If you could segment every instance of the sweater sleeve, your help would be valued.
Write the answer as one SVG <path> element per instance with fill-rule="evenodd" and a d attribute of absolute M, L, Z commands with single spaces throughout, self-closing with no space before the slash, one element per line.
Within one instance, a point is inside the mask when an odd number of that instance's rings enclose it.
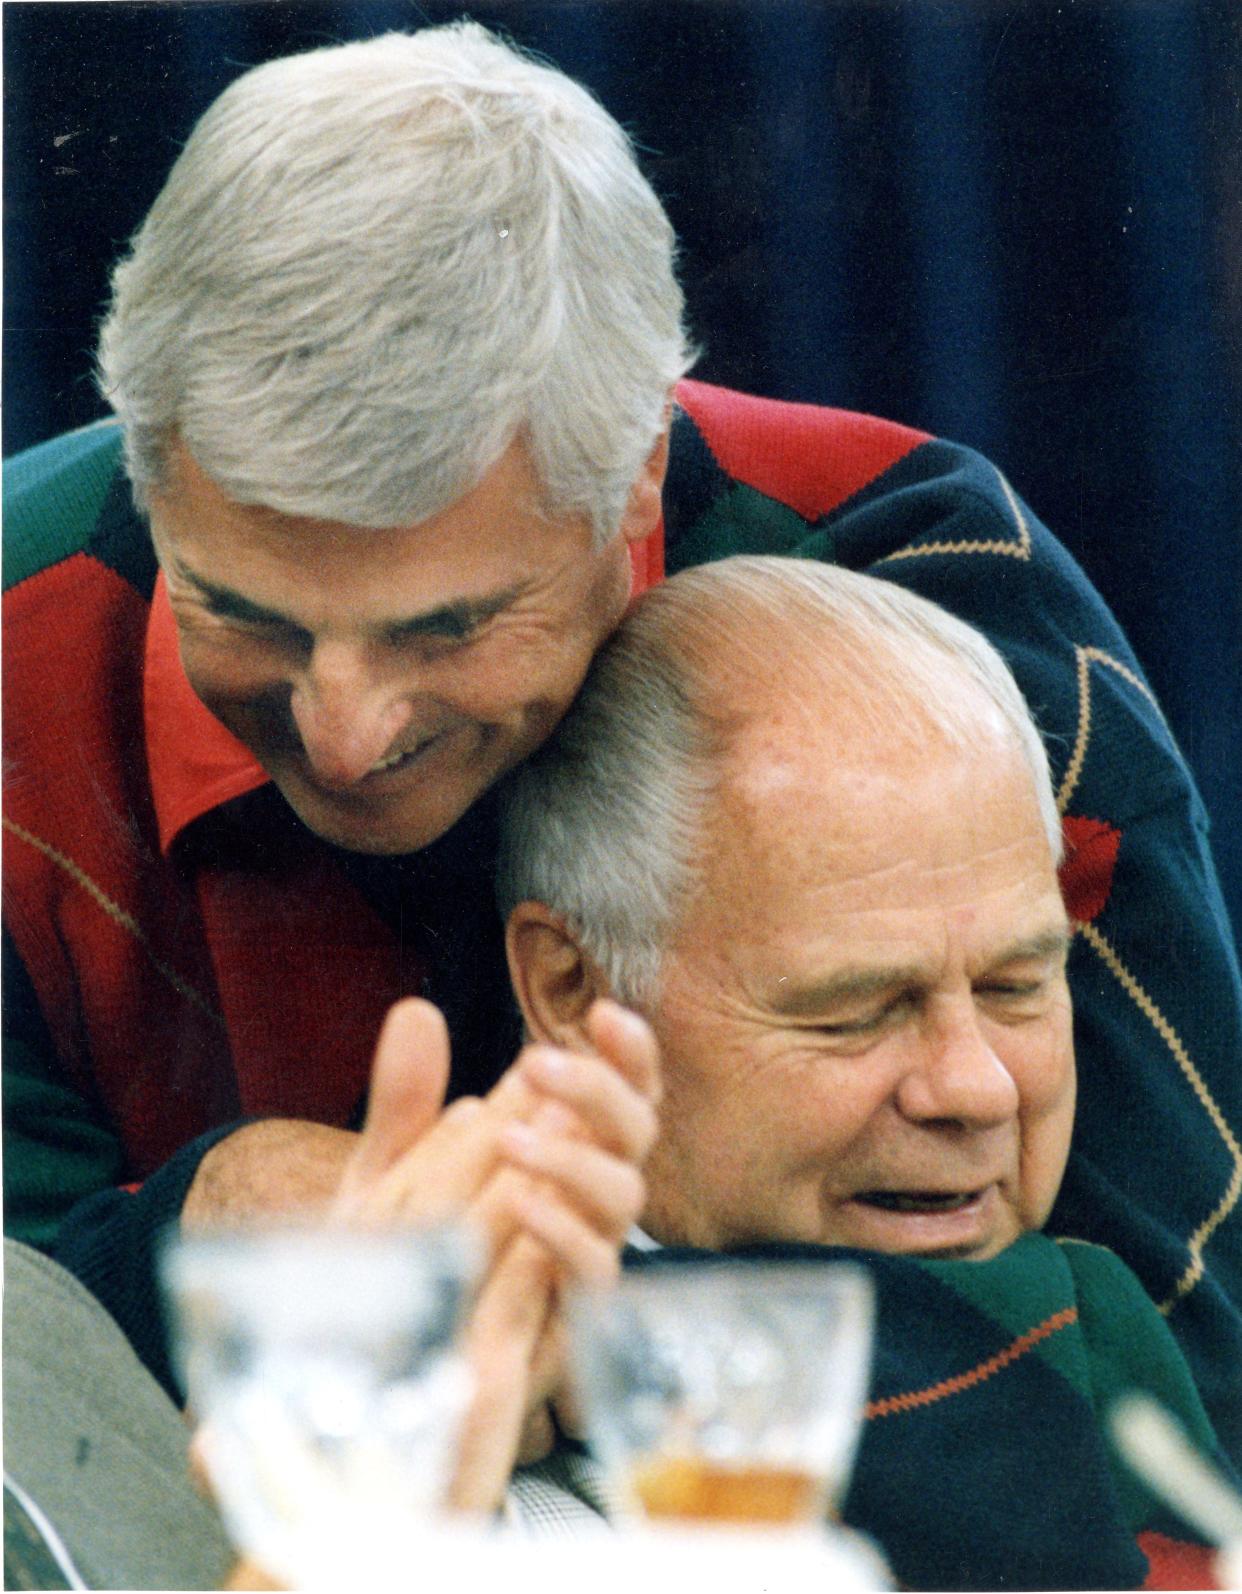
<path fill-rule="evenodd" d="M 218 1143 L 242 1125 L 228 1123 L 188 1143 L 139 1188 L 101 1190 L 77 1204 L 65 1218 L 50 1254 L 96 1296 L 123 1330 L 142 1362 L 175 1402 L 182 1403 L 185 1397 L 175 1372 L 159 1278 L 159 1256 L 169 1234 L 176 1230 L 184 1200 L 202 1159 Z"/>
<path fill-rule="evenodd" d="M 101 1111 L 61 1080 L 52 1043 L 25 968 L 7 932 L 4 936 L 4 1192 L 6 1233 L 54 1256 L 100 1300 L 125 1333 L 143 1362 L 173 1399 L 181 1399 L 171 1360 L 158 1278 L 158 1254 L 165 1234 L 175 1227 L 186 1195 L 205 1153 L 241 1125 L 228 1123 L 189 1143 L 139 1188 L 117 1187 L 124 1170 L 124 1149 Z"/>
<path fill-rule="evenodd" d="M 124 1330 L 142 1360 L 174 1400 L 180 1397 L 170 1358 L 158 1281 L 158 1254 L 164 1233 L 176 1225 L 183 1201 L 203 1156 L 239 1124 L 227 1124 L 190 1143 L 140 1188 L 118 1188 L 124 1169 L 124 1149 L 101 1111 L 61 1080 L 53 1046 L 26 970 L 7 932 L 4 936 L 4 1194 L 6 1234 L 53 1255 L 101 1301 Z"/>
<path fill-rule="evenodd" d="M 1228 1476 L 1234 1471 L 1219 1446 L 1186 1363 L 1179 1354 L 1168 1327 L 1130 1271 L 1106 1248 L 1065 1242 L 1061 1251 L 1074 1277 L 1080 1323 L 1087 1352 L 1093 1403 L 1098 1414 L 1105 1420 L 1118 1399 L 1136 1391 L 1144 1392 L 1177 1420 L 1191 1444 Z M 1115 1467 L 1120 1493 L 1134 1530 L 1146 1527 L 1185 1537 L 1186 1524 L 1166 1512 L 1127 1465 Z"/>
<path fill-rule="evenodd" d="M 5 1233 L 43 1250 L 51 1245 L 68 1210 L 80 1199 L 120 1180 L 125 1159 L 119 1140 L 100 1110 L 62 1080 L 54 1048 L 24 964 L 6 929 L 3 938 L 4 1040 L 3 1072 Z"/>

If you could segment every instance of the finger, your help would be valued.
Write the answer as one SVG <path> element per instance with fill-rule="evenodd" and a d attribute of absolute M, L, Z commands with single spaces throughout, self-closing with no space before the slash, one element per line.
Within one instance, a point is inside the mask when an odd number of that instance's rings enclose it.
<path fill-rule="evenodd" d="M 637 1162 L 645 1156 L 655 1138 L 658 1123 L 653 1102 L 631 1083 L 608 1061 L 582 1053 L 576 1053 L 545 1045 L 527 1046 L 519 1060 L 522 1073 L 543 1095 L 575 1111 L 586 1129 L 603 1147 Z"/>
<path fill-rule="evenodd" d="M 616 1067 L 630 1084 L 654 1104 L 658 1104 L 662 1094 L 659 1048 L 652 1028 L 643 1017 L 609 998 L 598 998 L 587 1013 L 586 1024 L 588 1036 L 598 1052 Z"/>
<path fill-rule="evenodd" d="M 391 1007 L 382 1027 L 372 1070 L 368 1107 L 360 1142 L 351 1161 L 351 1177 L 363 1183 L 378 1177 L 424 1135 L 441 1110 L 449 1076 L 450 1050 L 447 1026 L 439 1010 L 422 999 L 408 998 Z"/>
<path fill-rule="evenodd" d="M 506 1159 L 498 1138 L 496 1150 L 497 1163 L 475 1198 L 466 1209 L 466 1221 L 484 1241 L 490 1266 L 520 1234 L 523 1226 L 520 1210 L 521 1198 L 532 1189 L 531 1176 Z"/>
<path fill-rule="evenodd" d="M 532 1404 L 549 1405 L 565 1381 L 568 1356 L 567 1337 L 563 1311 L 557 1310 L 550 1313 L 535 1349 L 531 1364 L 530 1382 L 532 1394 Z"/>
<path fill-rule="evenodd" d="M 490 1511 L 499 1506 L 535 1401 L 530 1386 L 530 1368 L 552 1304 L 552 1275 L 547 1258 L 531 1240 L 520 1236 L 495 1264 L 473 1310 L 465 1339 L 466 1356 L 475 1378 L 476 1390 L 460 1434 L 457 1463 L 448 1493 L 448 1504 L 457 1510 Z"/>
<path fill-rule="evenodd" d="M 619 1274 L 618 1243 L 605 1238 L 574 1209 L 542 1188 L 520 1192 L 516 1199 L 516 1212 L 527 1235 L 541 1242 L 567 1275 L 584 1285 L 603 1285 L 611 1283 Z"/>
<path fill-rule="evenodd" d="M 489 1114 L 485 1103 L 475 1098 L 462 1098 L 446 1109 L 432 1129 L 374 1180 L 345 1182 L 328 1216 L 336 1224 L 371 1227 L 396 1224 L 427 1224 L 464 1216 L 474 1219 L 474 1207 L 503 1166 L 498 1140 L 506 1120 Z M 486 1211 L 479 1222 L 490 1249 L 496 1249 L 506 1236 L 489 1228 Z"/>
<path fill-rule="evenodd" d="M 605 1239 L 620 1243 L 641 1213 L 645 1197 L 645 1181 L 632 1163 L 607 1153 L 591 1143 L 544 1133 L 539 1128 L 521 1124 L 507 1125 L 499 1139 L 500 1150 L 508 1159 L 533 1176 L 539 1176 L 555 1185 L 555 1194 L 570 1203 Z"/>

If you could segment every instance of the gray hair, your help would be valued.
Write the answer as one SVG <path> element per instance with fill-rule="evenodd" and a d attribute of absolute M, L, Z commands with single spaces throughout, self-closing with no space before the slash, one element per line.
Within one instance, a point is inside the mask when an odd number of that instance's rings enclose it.
<path fill-rule="evenodd" d="M 1044 742 L 1007 665 L 986 638 L 948 612 L 893 583 L 804 559 L 735 557 L 682 572 L 644 597 L 597 656 L 576 702 L 550 740 L 507 784 L 498 879 L 499 905 L 505 915 L 522 900 L 538 900 L 562 915 L 606 975 L 620 1000 L 649 1009 L 657 990 L 663 953 L 693 887 L 707 809 L 740 724 L 770 709 L 774 690 L 797 702 L 787 683 L 797 680 L 845 710 L 875 744 L 925 746 L 929 732 L 965 752 L 990 728 L 1012 739 L 1027 765 L 1054 862 L 1061 859 L 1061 830 Z"/>
<path fill-rule="evenodd" d="M 550 513 L 586 515 L 600 543 L 616 534 L 630 489 L 661 432 L 670 389 L 689 365 L 670 223 L 636 163 L 626 134 L 585 89 L 469 22 L 309 51 L 263 64 L 238 78 L 201 117 L 113 278 L 113 299 L 99 342 L 99 386 L 125 424 L 127 466 L 140 507 L 161 484 L 169 446 L 178 436 L 204 471 L 235 501 L 366 527 L 394 527 L 427 518 L 469 491 L 519 433 L 527 440 Z"/>

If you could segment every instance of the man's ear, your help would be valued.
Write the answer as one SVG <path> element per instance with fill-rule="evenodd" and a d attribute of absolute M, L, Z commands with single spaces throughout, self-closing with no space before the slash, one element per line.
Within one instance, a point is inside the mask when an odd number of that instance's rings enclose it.
<path fill-rule="evenodd" d="M 591 956 L 582 949 L 562 918 L 540 903 L 527 900 L 514 908 L 506 924 L 506 950 L 512 984 L 530 1039 L 568 1047 L 593 1049 L 586 1035 L 585 1018 L 593 1000 L 612 995 L 609 983 Z"/>
<path fill-rule="evenodd" d="M 662 515 L 662 490 L 668 466 L 672 403 L 671 397 L 665 408 L 663 427 L 630 491 L 621 523 L 621 532 L 628 544 L 643 541 L 654 531 Z"/>

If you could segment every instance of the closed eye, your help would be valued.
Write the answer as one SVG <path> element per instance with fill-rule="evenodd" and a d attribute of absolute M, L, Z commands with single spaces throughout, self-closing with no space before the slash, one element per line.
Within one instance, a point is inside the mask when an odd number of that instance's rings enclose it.
<path fill-rule="evenodd" d="M 976 998 L 998 1018 L 1022 1019 L 1041 1016 L 1046 1010 L 1055 983 L 1052 975 L 1024 980 L 990 980 L 976 987 Z"/>
<path fill-rule="evenodd" d="M 399 627 L 386 633 L 385 643 L 398 658 L 416 660 L 429 667 L 446 660 L 451 661 L 465 653 L 489 633 L 486 625 L 447 620 L 442 623 L 412 627 Z"/>
<path fill-rule="evenodd" d="M 513 603 L 515 593 L 507 590 L 482 600 L 446 604 L 427 613 L 396 623 L 388 628 L 386 633 L 389 643 L 399 647 L 415 644 L 453 647 L 470 643 L 483 633 L 490 622 Z"/>
<path fill-rule="evenodd" d="M 446 611 L 433 617 L 394 626 L 388 633 L 389 642 L 398 647 L 416 644 L 436 644 L 457 645 L 471 640 L 480 630 L 480 621 L 468 614 Z"/>
<path fill-rule="evenodd" d="M 816 1025 L 817 1032 L 832 1036 L 846 1036 L 866 1034 L 879 1028 L 887 1014 L 881 1013 L 858 1019 Z"/>
<path fill-rule="evenodd" d="M 814 1026 L 815 1032 L 830 1038 L 848 1039 L 852 1037 L 864 1037 L 882 1032 L 891 1024 L 898 1021 L 911 1004 L 913 997 L 905 992 L 876 1007 L 848 1017 L 818 1023 Z"/>
<path fill-rule="evenodd" d="M 310 633 L 290 620 L 248 603 L 228 593 L 208 593 L 202 597 L 202 606 L 213 617 L 265 637 L 289 641 L 297 645 L 309 645 L 312 639 Z"/>

